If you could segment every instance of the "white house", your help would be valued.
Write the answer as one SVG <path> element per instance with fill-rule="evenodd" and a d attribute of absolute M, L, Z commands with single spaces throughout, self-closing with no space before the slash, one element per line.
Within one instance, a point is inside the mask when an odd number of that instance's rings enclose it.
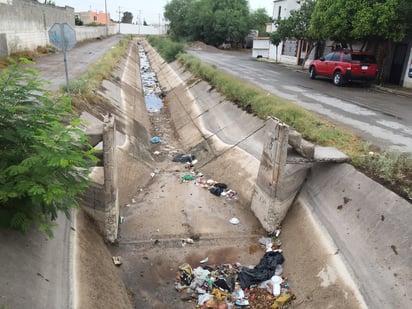
<path fill-rule="evenodd" d="M 304 54 L 301 53 L 302 48 L 301 43 L 296 40 L 281 42 L 277 49 L 277 56 L 276 53 L 276 47 L 270 43 L 269 37 L 258 37 L 253 42 L 253 48 L 252 53 L 253 57 L 262 57 L 285 63 L 298 64 L 300 60 L 304 58 Z M 274 0 L 273 3 L 272 19 L 275 20 L 288 18 L 291 10 L 295 10 L 300 7 L 299 0 Z M 276 26 L 273 22 L 266 25 L 266 31 L 269 33 L 276 31 Z"/>

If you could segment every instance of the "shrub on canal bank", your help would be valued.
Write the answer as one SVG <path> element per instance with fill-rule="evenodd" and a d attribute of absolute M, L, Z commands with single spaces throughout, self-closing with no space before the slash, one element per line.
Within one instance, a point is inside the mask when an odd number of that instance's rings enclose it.
<path fill-rule="evenodd" d="M 157 51 L 162 57 L 162 58 L 168 62 L 170 62 L 176 60 L 178 55 L 184 52 L 185 46 L 185 44 L 181 42 L 177 42 L 173 41 L 168 38 L 163 38 L 156 36 L 147 36 L 148 40 L 151 45 L 154 46 Z"/>

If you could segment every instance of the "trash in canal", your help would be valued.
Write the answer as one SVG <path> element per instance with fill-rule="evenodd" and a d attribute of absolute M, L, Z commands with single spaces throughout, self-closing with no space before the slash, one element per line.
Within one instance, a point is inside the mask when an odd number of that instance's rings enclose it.
<path fill-rule="evenodd" d="M 146 53 L 143 48 L 139 43 L 138 46 L 138 50 L 140 61 L 140 72 L 146 105 L 146 109 L 150 112 L 155 113 L 160 111 L 160 109 L 164 106 L 162 98 L 164 96 L 161 89 L 155 73 L 152 69 Z"/>
<path fill-rule="evenodd" d="M 284 306 L 290 304 L 295 298 L 290 289 L 287 277 L 281 276 L 279 273 L 284 260 L 281 250 L 277 249 L 266 251 L 257 265 L 252 268 L 248 267 L 242 267 L 241 263 L 220 264 L 222 265 L 210 264 L 206 264 L 210 261 L 206 258 L 199 262 L 199 267 L 193 268 L 187 263 L 182 264 L 179 268 L 176 278 L 175 285 L 176 290 L 184 295 L 180 300 L 190 302 L 196 300 L 197 308 L 203 309 L 210 308 L 233 308 L 237 307 L 260 308 L 285 308 Z M 269 246 L 277 239 L 266 238 L 261 238 L 259 242 L 262 246 Z"/>

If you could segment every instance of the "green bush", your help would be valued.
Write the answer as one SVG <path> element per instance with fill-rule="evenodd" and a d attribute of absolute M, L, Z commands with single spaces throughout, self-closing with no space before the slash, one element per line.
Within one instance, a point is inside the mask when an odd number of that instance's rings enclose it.
<path fill-rule="evenodd" d="M 185 51 L 185 44 L 181 42 L 176 42 L 171 40 L 167 38 L 161 38 L 153 36 L 148 36 L 148 40 L 151 45 L 155 47 L 155 48 L 166 62 L 171 62 L 177 59 L 178 55 L 179 55 Z"/>
<path fill-rule="evenodd" d="M 77 197 L 87 188 L 90 162 L 96 162 L 93 149 L 88 143 L 88 139 L 82 130 L 76 128 L 81 122 L 74 111 L 69 97 L 53 97 L 43 87 L 44 82 L 38 80 L 38 72 L 27 66 L 32 62 L 22 58 L 19 63 L 10 59 L 10 65 L 0 73 L 0 226 L 26 231 L 33 223 L 40 230 L 51 236 L 53 227 L 60 211 L 70 218 L 70 209 L 78 206 Z"/>

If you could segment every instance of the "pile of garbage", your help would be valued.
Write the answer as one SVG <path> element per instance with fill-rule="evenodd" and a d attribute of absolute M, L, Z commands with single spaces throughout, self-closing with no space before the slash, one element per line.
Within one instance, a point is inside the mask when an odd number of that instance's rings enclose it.
<path fill-rule="evenodd" d="M 201 261 L 198 267 L 194 268 L 187 263 L 180 265 L 176 278 L 175 285 L 176 290 L 184 295 L 181 299 L 184 301 L 196 303 L 196 308 L 203 309 L 209 308 L 226 309 L 242 307 L 252 308 L 272 308 L 276 309 L 285 308 L 295 298 L 290 289 L 287 277 L 283 276 L 283 266 L 284 259 L 280 245 L 280 240 L 276 237 L 262 237 L 258 242 L 267 249 L 257 266 L 251 267 L 242 266 L 240 263 L 231 264 L 213 265 L 206 265 L 207 259 Z"/>

